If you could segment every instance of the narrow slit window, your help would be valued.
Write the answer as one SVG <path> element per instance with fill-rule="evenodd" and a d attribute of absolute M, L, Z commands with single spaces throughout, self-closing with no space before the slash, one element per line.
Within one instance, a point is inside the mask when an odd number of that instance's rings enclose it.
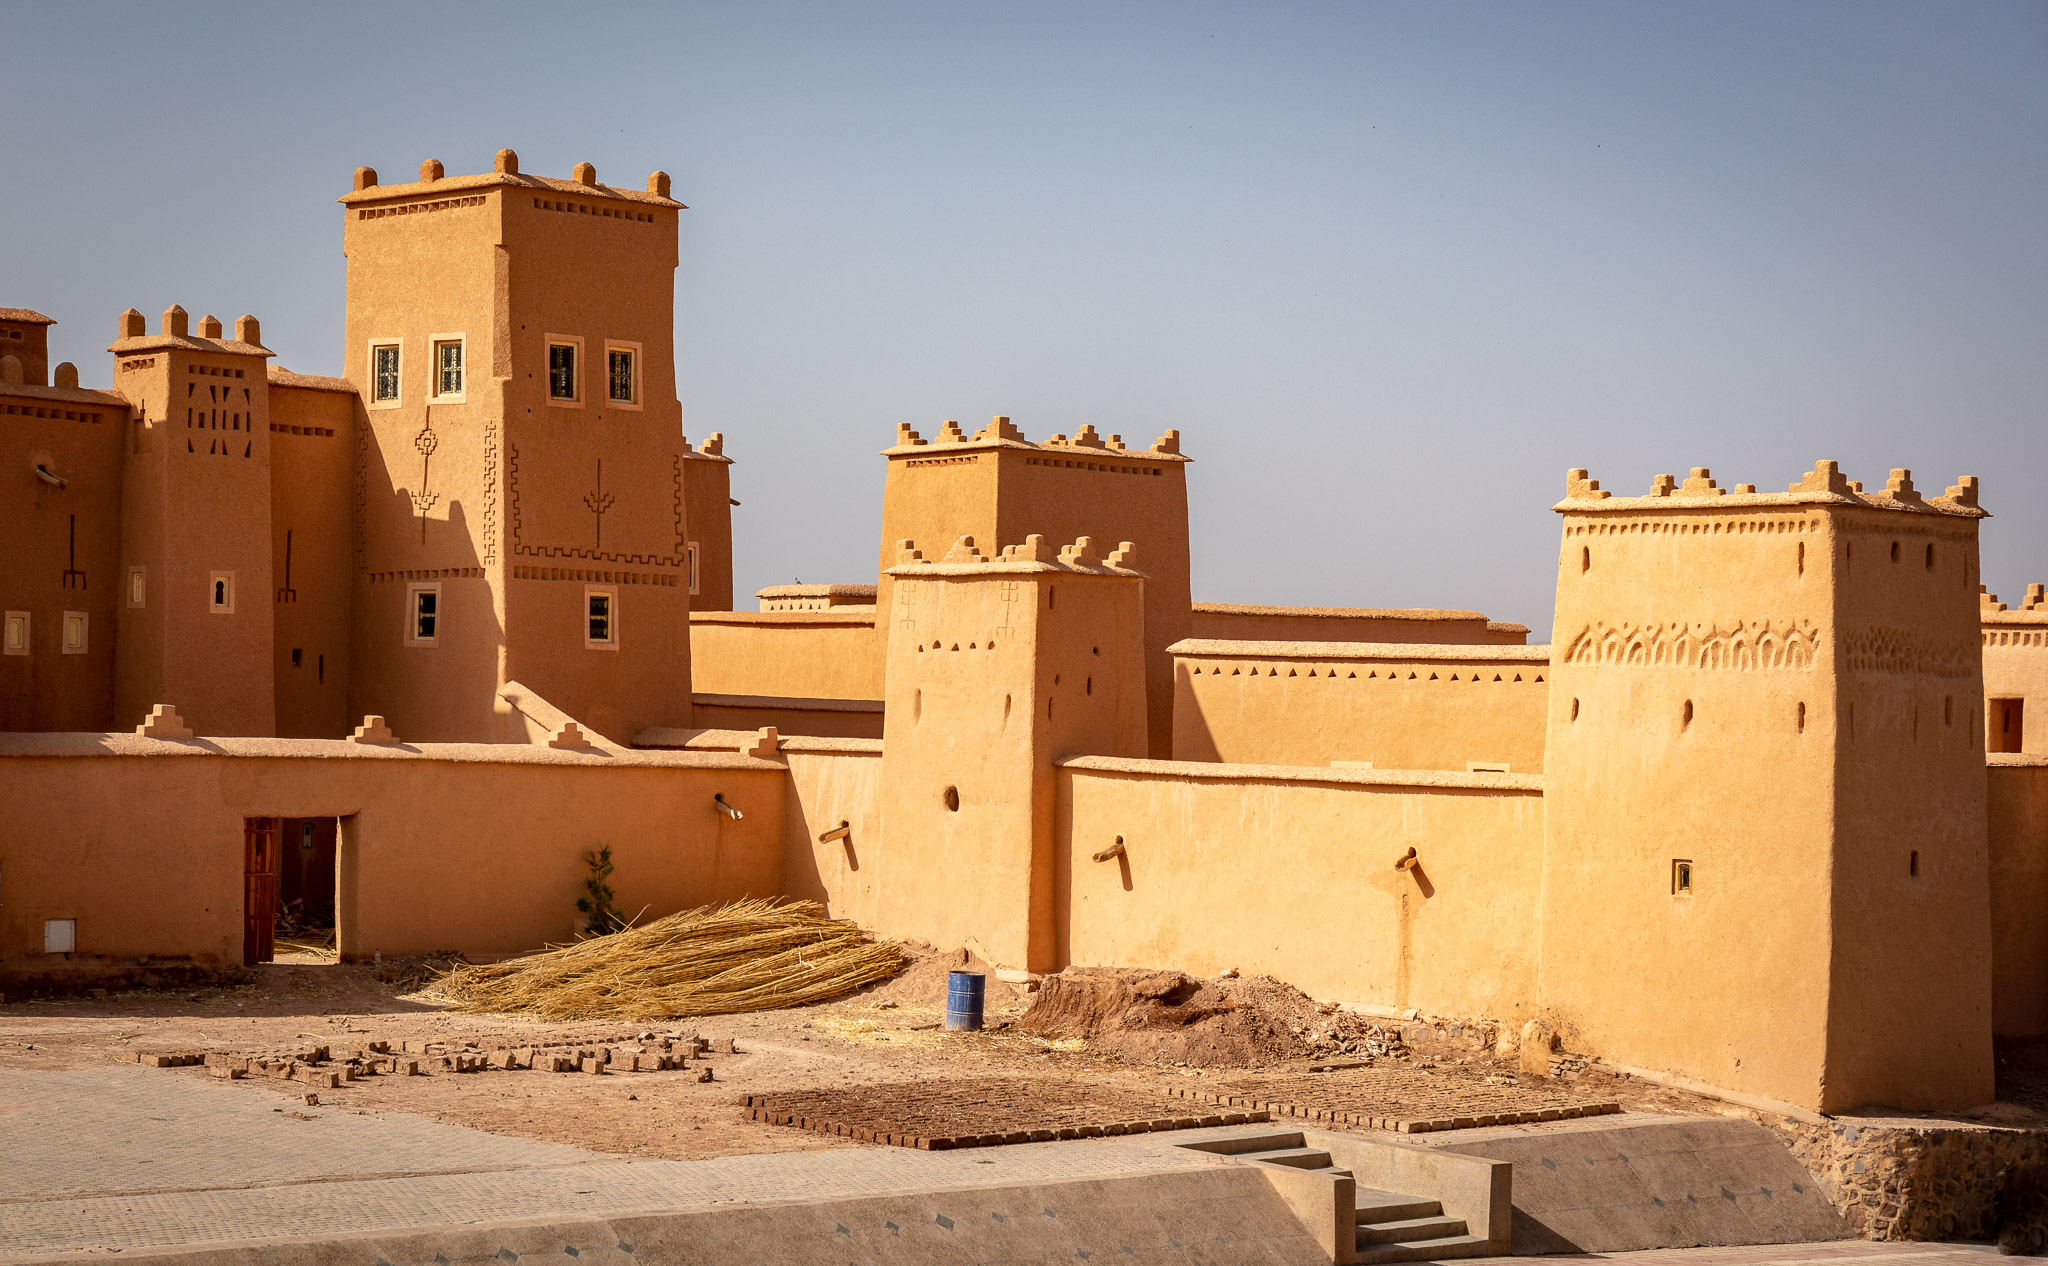
<path fill-rule="evenodd" d="M 65 611 L 62 618 L 62 643 L 61 650 L 63 654 L 85 654 L 88 649 L 88 614 L 84 612 Z"/>
<path fill-rule="evenodd" d="M 1674 859 L 1672 866 L 1672 893 L 1676 896 L 1691 896 L 1693 889 L 1693 862 L 1688 859 Z"/>

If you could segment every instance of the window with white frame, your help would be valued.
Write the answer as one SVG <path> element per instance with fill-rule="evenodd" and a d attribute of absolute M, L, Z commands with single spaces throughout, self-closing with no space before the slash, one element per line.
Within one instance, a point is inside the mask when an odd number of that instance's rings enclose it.
<path fill-rule="evenodd" d="M 209 611 L 218 614 L 233 614 L 235 609 L 235 573 L 231 571 L 217 571 L 211 573 L 209 579 Z"/>
<path fill-rule="evenodd" d="M 89 614 L 82 611 L 65 611 L 62 615 L 61 653 L 68 655 L 85 654 L 88 650 Z"/>
<path fill-rule="evenodd" d="M 612 344 L 607 347 L 607 395 L 610 402 L 616 405 L 638 405 L 640 398 L 638 344 Z"/>
<path fill-rule="evenodd" d="M 138 565 L 130 567 L 128 577 L 128 590 L 127 603 L 130 608 L 141 608 L 146 605 L 147 587 L 145 566 Z"/>
<path fill-rule="evenodd" d="M 441 586 L 437 584 L 413 584 L 408 588 L 406 643 L 413 646 L 433 646 L 437 644 L 439 630 Z"/>
<path fill-rule="evenodd" d="M 433 344 L 434 368 L 434 394 L 438 397 L 460 397 L 464 391 L 464 340 L 450 337 L 436 339 Z"/>
<path fill-rule="evenodd" d="M 608 588 L 587 588 L 585 597 L 586 617 L 585 635 L 586 647 L 593 649 L 616 649 L 618 636 L 616 597 L 615 591 Z"/>
<path fill-rule="evenodd" d="M 0 651 L 7 655 L 28 655 L 30 651 L 30 613 L 23 611 L 6 611 L 4 618 L 4 626 L 0 626 Z"/>
<path fill-rule="evenodd" d="M 371 348 L 371 404 L 395 405 L 401 400 L 401 345 L 395 342 L 373 344 Z"/>
<path fill-rule="evenodd" d="M 580 353 L 582 349 L 582 339 L 571 336 L 550 336 L 547 341 L 547 373 L 548 399 L 551 404 L 575 405 L 580 403 Z"/>

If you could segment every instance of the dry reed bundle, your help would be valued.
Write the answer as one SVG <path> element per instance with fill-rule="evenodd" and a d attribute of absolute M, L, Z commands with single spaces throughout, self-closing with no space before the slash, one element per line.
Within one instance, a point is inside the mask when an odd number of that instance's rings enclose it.
<path fill-rule="evenodd" d="M 454 1002 L 458 1011 L 523 1014 L 550 1021 L 601 1019 L 650 1020 L 784 1008 L 827 999 L 897 974 L 905 961 L 895 944 L 872 940 L 851 921 L 827 919 L 817 902 L 746 900 L 674 914 L 637 927 L 493 964 L 458 966 L 438 979 L 433 992 Z"/>

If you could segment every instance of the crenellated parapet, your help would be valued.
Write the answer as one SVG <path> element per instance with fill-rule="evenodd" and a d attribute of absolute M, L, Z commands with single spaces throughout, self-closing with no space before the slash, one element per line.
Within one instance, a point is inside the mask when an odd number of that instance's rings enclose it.
<path fill-rule="evenodd" d="M 1979 504 L 1979 482 L 1976 476 L 1962 476 L 1939 497 L 1928 498 L 1915 488 L 1910 469 L 1890 469 L 1883 491 L 1866 492 L 1862 481 L 1847 479 L 1836 460 L 1821 460 L 1783 493 L 1759 493 L 1755 484 L 1741 483 L 1723 489 L 1707 467 L 1694 467 L 1682 482 L 1669 473 L 1656 475 L 1648 492 L 1640 497 L 1618 496 L 1606 489 L 1582 467 L 1567 471 L 1565 498 L 1553 507 L 1557 512 L 1614 512 L 1673 509 L 1691 505 L 1720 509 L 1813 505 L 1836 505 L 1973 518 L 1989 517 Z"/>
<path fill-rule="evenodd" d="M 1131 448 L 1120 433 L 1100 434 L 1092 424 L 1083 424 L 1070 435 L 1056 432 L 1042 442 L 1031 442 L 1006 414 L 993 416 L 988 425 L 969 436 L 957 420 L 944 420 L 934 438 L 927 440 L 917 428 L 907 423 L 897 424 L 894 444 L 883 452 L 886 457 L 925 456 L 934 448 L 974 450 L 997 447 L 1076 454 L 1097 453 L 1146 460 L 1189 461 L 1180 451 L 1180 431 L 1168 428 L 1146 448 Z M 1068 458 L 1057 460 L 1047 459 L 1036 464 L 1096 470 L 1085 458 Z"/>

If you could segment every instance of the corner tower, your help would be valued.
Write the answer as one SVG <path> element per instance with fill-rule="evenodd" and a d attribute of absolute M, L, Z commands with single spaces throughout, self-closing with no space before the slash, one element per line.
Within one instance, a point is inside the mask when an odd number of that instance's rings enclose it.
<path fill-rule="evenodd" d="M 1192 619 L 1186 466 L 1178 430 L 1167 430 L 1147 448 L 1127 448 L 1121 435 L 1100 436 L 1091 425 L 1038 443 L 1028 442 L 1007 416 L 999 416 L 970 438 L 951 420 L 929 442 L 907 425 L 898 425 L 897 443 L 883 453 L 888 458 L 877 606 L 879 635 L 886 637 L 892 598 L 891 569 L 900 540 L 952 540 L 965 534 L 982 541 L 1023 539 L 1027 532 L 1043 533 L 1049 540 L 1132 541 L 1146 562 L 1144 647 L 1148 754 L 1165 759 L 1172 751 L 1173 664 L 1166 647 L 1191 635 Z"/>
<path fill-rule="evenodd" d="M 1703 467 L 1683 481 L 1659 475 L 1647 497 L 1614 497 L 1574 469 L 1564 502 L 1548 727 L 1542 986 L 1562 1025 L 1611 1062 L 1687 1072 L 1720 1086 L 1826 1113 L 1866 1104 L 1950 1110 L 1991 1100 L 1992 1088 L 1984 755 L 1977 618 L 1979 509 L 1974 477 L 1925 499 L 1903 469 L 1872 494 L 1823 461 L 1781 495 L 1722 489 Z"/>
<path fill-rule="evenodd" d="M 1000 967 L 1055 970 L 1054 759 L 1081 753 L 1138 758 L 1145 751 L 1144 574 L 1132 566 L 1130 543 L 1105 558 L 1088 537 L 1061 549 L 1034 535 L 990 558 L 965 536 L 935 562 L 904 540 L 888 573 L 897 590 L 888 635 L 881 825 L 889 844 L 876 885 L 877 931 L 974 948 Z"/>
<path fill-rule="evenodd" d="M 108 349 L 115 357 L 113 388 L 137 409 L 123 477 L 122 518 L 123 557 L 115 666 L 115 723 L 124 726 L 141 722 L 155 703 L 172 703 L 202 734 L 267 737 L 275 733 L 271 518 L 271 442 L 266 350 L 255 317 L 242 316 L 229 339 L 214 316 L 202 317 L 195 332 L 185 310 L 175 305 L 165 312 L 158 335 L 147 335 L 143 315 L 132 308 L 120 317 L 119 337 Z"/>
<path fill-rule="evenodd" d="M 345 363 L 366 407 L 357 456 L 360 501 L 352 712 L 384 714 L 407 737 L 444 740 L 508 739 L 522 734 L 495 695 L 514 678 L 619 742 L 646 724 L 686 724 L 689 718 L 688 573 L 684 446 L 673 369 L 673 285 L 680 209 L 658 171 L 641 191 L 601 185 L 587 163 L 566 180 L 521 174 L 515 153 L 501 150 L 490 174 L 450 177 L 431 159 L 412 184 L 382 185 L 363 167 L 343 203 L 348 305 Z"/>

